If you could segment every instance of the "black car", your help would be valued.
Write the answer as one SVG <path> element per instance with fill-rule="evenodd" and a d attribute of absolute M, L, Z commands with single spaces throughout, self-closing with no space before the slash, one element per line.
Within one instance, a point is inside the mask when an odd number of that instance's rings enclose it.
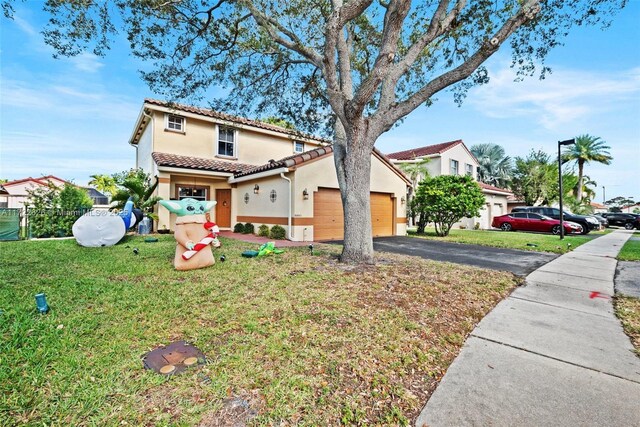
<path fill-rule="evenodd" d="M 610 212 L 601 214 L 608 220 L 610 226 L 620 226 L 630 230 L 634 228 L 640 229 L 640 217 L 634 214 L 626 213 L 619 213 Z"/>
<path fill-rule="evenodd" d="M 563 218 L 566 221 L 570 221 L 581 225 L 583 230 L 581 234 L 586 234 L 593 230 L 600 230 L 600 222 L 594 217 L 574 214 L 564 211 Z M 529 206 L 525 207 L 517 207 L 512 210 L 512 212 L 531 212 L 536 213 L 550 217 L 554 219 L 560 219 L 560 210 L 557 208 L 542 206 Z"/>

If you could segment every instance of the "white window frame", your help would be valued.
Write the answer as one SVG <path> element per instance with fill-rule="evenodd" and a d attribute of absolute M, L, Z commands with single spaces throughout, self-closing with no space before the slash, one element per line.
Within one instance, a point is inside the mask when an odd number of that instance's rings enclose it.
<path fill-rule="evenodd" d="M 465 164 L 465 174 L 472 177 L 472 179 L 474 175 L 473 172 L 473 165 L 466 163 Z"/>
<path fill-rule="evenodd" d="M 304 142 L 300 141 L 294 141 L 293 144 L 293 149 L 294 153 L 302 153 L 305 151 Z M 301 146 L 301 150 L 297 150 L 298 144 L 302 145 Z"/>
<path fill-rule="evenodd" d="M 216 149 L 215 147 L 216 156 L 237 159 L 238 150 L 237 135 L 237 130 L 231 127 L 227 126 L 220 126 L 220 124 L 217 128 L 216 143 Z M 233 146 L 233 151 L 232 156 L 224 153 L 220 153 L 221 130 L 231 131 L 233 136 L 233 141 L 222 141 L 226 144 L 231 143 Z"/>
<path fill-rule="evenodd" d="M 459 163 L 457 160 L 451 159 L 450 160 L 450 174 L 453 175 L 459 175 Z M 455 174 L 454 171 L 454 164 L 455 166 Z"/>
<path fill-rule="evenodd" d="M 186 118 L 175 114 L 165 113 L 165 130 L 168 131 L 180 133 L 186 133 Z M 171 119 L 180 119 L 180 129 L 176 128 L 174 123 L 172 126 Z"/>

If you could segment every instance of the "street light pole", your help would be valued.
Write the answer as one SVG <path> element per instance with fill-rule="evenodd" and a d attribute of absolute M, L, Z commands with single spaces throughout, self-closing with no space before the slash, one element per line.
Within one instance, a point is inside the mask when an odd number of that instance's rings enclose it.
<path fill-rule="evenodd" d="M 603 192 L 603 205 L 605 204 L 606 198 L 605 186 L 604 185 L 602 186 Z"/>
<path fill-rule="evenodd" d="M 563 197 L 562 169 L 561 150 L 561 146 L 571 145 L 575 144 L 575 139 L 568 139 L 570 140 L 558 141 L 558 171 L 559 189 L 559 193 L 560 227 L 560 240 L 564 240 L 564 228 Z"/>

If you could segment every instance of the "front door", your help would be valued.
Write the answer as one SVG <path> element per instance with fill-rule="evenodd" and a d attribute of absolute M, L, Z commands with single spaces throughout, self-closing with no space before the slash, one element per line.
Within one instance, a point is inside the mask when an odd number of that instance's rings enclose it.
<path fill-rule="evenodd" d="M 216 189 L 216 217 L 215 221 L 218 226 L 223 228 L 227 228 L 231 227 L 231 189 Z"/>

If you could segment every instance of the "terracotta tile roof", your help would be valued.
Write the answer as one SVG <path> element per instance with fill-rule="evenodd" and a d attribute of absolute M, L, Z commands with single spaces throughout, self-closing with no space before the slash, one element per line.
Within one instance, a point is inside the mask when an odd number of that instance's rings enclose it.
<path fill-rule="evenodd" d="M 240 177 L 279 168 L 289 168 L 297 166 L 311 160 L 329 155 L 333 152 L 333 146 L 323 146 L 312 150 L 286 157 L 276 161 L 275 160 L 268 163 L 243 172 L 236 173 L 234 177 Z M 408 184 L 411 185 L 410 179 L 381 152 L 378 149 L 374 148 L 372 152 L 384 162 Z"/>
<path fill-rule="evenodd" d="M 254 168 L 257 166 L 227 161 L 202 158 L 156 152 L 152 152 L 152 158 L 158 166 L 165 166 L 208 171 L 232 173 L 237 173 L 249 170 Z"/>
<path fill-rule="evenodd" d="M 457 140 L 448 142 L 432 145 L 386 154 L 389 159 L 398 160 L 412 160 L 416 158 L 437 154 L 441 153 L 459 144 L 463 144 L 463 140 Z"/>
<path fill-rule="evenodd" d="M 325 156 L 333 152 L 332 146 L 324 146 L 312 150 L 286 157 L 278 160 L 271 161 L 268 163 L 235 174 L 235 177 L 239 177 L 275 169 L 280 168 L 288 168 L 296 166 L 310 160 Z"/>
<path fill-rule="evenodd" d="M 247 125 L 267 130 L 269 130 L 316 141 L 323 143 L 330 143 L 331 141 L 308 134 L 255 120 L 248 119 L 243 117 L 230 115 L 225 113 L 218 112 L 210 109 L 202 108 L 176 103 L 172 103 L 149 98 L 146 98 L 144 102 L 147 104 L 151 104 L 182 111 L 214 118 L 226 121 L 238 123 Z"/>
<path fill-rule="evenodd" d="M 606 209 L 607 207 L 605 205 L 595 202 L 590 202 L 590 206 L 597 209 Z"/>
<path fill-rule="evenodd" d="M 507 195 L 512 195 L 513 193 L 509 190 L 497 187 L 481 182 L 477 181 L 478 184 L 482 189 L 497 192 L 503 193 Z"/>

